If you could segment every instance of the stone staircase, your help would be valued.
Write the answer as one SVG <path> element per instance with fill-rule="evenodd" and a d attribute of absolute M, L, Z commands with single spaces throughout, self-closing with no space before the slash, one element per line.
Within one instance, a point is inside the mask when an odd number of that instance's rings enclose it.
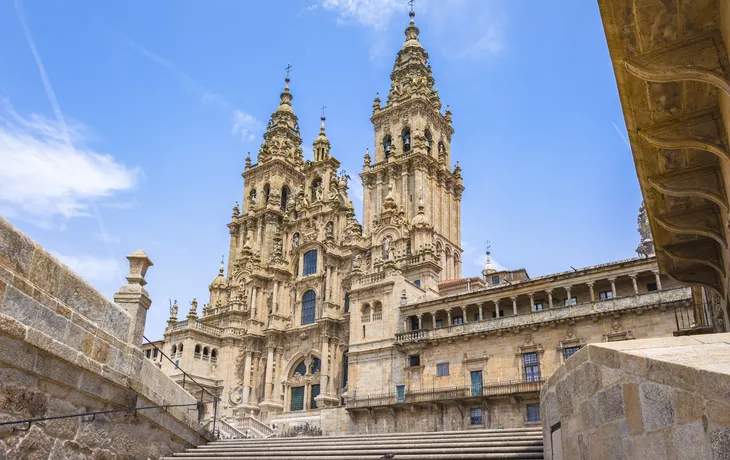
<path fill-rule="evenodd" d="M 208 460 L 239 459 L 262 460 L 373 460 L 384 458 L 396 460 L 459 460 L 482 459 L 510 459 L 514 460 L 543 459 L 543 439 L 541 427 L 527 428 L 469 431 L 360 435 L 287 438 L 220 440 L 167 457 L 163 460 L 187 459 Z"/>

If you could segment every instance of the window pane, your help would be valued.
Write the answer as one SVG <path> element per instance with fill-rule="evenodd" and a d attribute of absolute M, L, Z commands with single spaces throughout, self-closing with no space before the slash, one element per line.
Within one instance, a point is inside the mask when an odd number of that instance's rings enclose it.
<path fill-rule="evenodd" d="M 420 365 L 420 355 L 412 355 L 410 356 L 409 357 L 409 363 L 411 367 L 421 366 Z"/>
<path fill-rule="evenodd" d="M 295 411 L 304 410 L 304 387 L 292 387 L 291 390 L 291 401 L 290 410 Z"/>
<path fill-rule="evenodd" d="M 567 359 L 574 354 L 581 348 L 577 346 L 573 346 L 575 347 L 568 347 L 564 348 L 564 355 L 565 359 Z"/>
<path fill-rule="evenodd" d="M 312 274 L 316 274 L 317 270 L 317 250 L 312 250 L 304 253 L 304 263 L 303 276 L 311 275 Z"/>
<path fill-rule="evenodd" d="M 599 293 L 599 299 L 601 300 L 605 300 L 612 299 L 613 295 L 612 291 L 603 291 Z"/>
<path fill-rule="evenodd" d="M 436 327 L 439 328 L 443 327 L 443 320 L 441 319 L 437 319 L 436 322 Z"/>
<path fill-rule="evenodd" d="M 493 276 L 492 279 L 492 284 L 498 284 L 500 283 L 500 279 L 499 276 Z"/>
<path fill-rule="evenodd" d="M 310 374 L 313 375 L 320 371 L 321 369 L 321 360 L 318 358 L 313 358 L 312 365 L 311 363 L 310 370 Z"/>
<path fill-rule="evenodd" d="M 463 324 L 463 317 L 461 316 L 454 316 L 453 319 L 453 323 L 454 325 L 458 325 Z"/>
<path fill-rule="evenodd" d="M 437 376 L 441 377 L 442 376 L 449 376 L 449 363 L 440 363 L 438 364 L 437 365 Z"/>
<path fill-rule="evenodd" d="M 311 409 L 315 409 L 317 408 L 317 404 L 315 399 L 320 393 L 320 384 L 316 384 L 311 386 L 311 390 L 310 407 Z"/>
<path fill-rule="evenodd" d="M 315 319 L 316 301 L 316 294 L 313 290 L 309 290 L 303 295 L 302 306 L 302 318 L 301 325 L 314 323 Z"/>
<path fill-rule="evenodd" d="M 541 303 L 535 303 L 534 306 L 535 311 L 542 311 L 543 309 L 543 304 Z"/>
<path fill-rule="evenodd" d="M 533 404 L 526 404 L 527 418 L 527 422 L 540 422 L 540 405 L 537 403 Z"/>
<path fill-rule="evenodd" d="M 300 362 L 297 366 L 294 371 L 294 374 L 298 374 L 303 376 L 306 375 L 306 366 L 304 362 Z"/>
<path fill-rule="evenodd" d="M 480 408 L 471 408 L 470 411 L 470 424 L 473 425 L 479 425 L 483 424 L 483 416 L 482 409 Z"/>
<path fill-rule="evenodd" d="M 657 283 L 648 283 L 647 286 L 647 291 L 651 292 L 653 291 L 657 291 Z"/>

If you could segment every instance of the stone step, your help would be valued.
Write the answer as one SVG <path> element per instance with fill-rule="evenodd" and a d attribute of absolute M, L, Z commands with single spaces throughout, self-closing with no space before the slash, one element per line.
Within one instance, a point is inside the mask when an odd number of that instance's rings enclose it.
<path fill-rule="evenodd" d="M 462 438 L 458 437 L 442 438 L 402 438 L 394 440 L 388 439 L 369 439 L 365 438 L 361 440 L 343 440 L 333 441 L 329 440 L 325 437 L 318 439 L 318 445 L 325 446 L 340 446 L 382 444 L 401 444 L 405 443 L 436 444 L 492 443 L 509 442 L 523 442 L 528 443 L 538 441 L 542 442 L 542 436 L 515 436 L 513 437 L 503 436 L 495 437 L 468 437 Z M 208 448 L 231 448 L 236 447 L 249 448 L 268 447 L 272 446 L 281 447 L 295 447 L 299 445 L 311 445 L 310 438 L 301 438 L 297 441 L 291 442 L 280 442 L 278 438 L 271 438 L 270 441 L 255 440 L 251 441 L 241 440 L 237 442 L 213 442 L 203 447 Z"/>
<path fill-rule="evenodd" d="M 393 460 L 444 460 L 509 459 L 514 460 L 543 459 L 542 431 L 537 428 L 523 429 L 406 433 L 288 438 L 247 439 L 243 440 L 221 440 L 176 454 L 163 460 L 316 460 L 378 460 L 387 454 L 393 454 Z"/>
<path fill-rule="evenodd" d="M 366 442 L 343 445 L 333 445 L 317 442 L 317 448 L 321 450 L 339 450 L 351 448 L 361 448 L 376 449 L 386 448 L 390 446 L 396 446 L 400 448 L 412 448 L 410 449 L 440 447 L 446 445 L 475 448 L 480 447 L 512 447 L 543 446 L 543 441 L 538 439 L 526 441 L 504 441 L 492 442 L 488 441 L 474 442 L 445 443 L 436 441 L 427 443 L 416 442 L 382 443 L 372 443 Z M 202 451 L 215 451 L 224 452 L 250 450 L 285 451 L 293 451 L 310 450 L 312 443 L 310 442 L 291 446 L 285 445 L 263 445 L 251 446 L 247 445 L 227 446 L 212 446 L 214 445 L 201 446 L 195 450 Z"/>

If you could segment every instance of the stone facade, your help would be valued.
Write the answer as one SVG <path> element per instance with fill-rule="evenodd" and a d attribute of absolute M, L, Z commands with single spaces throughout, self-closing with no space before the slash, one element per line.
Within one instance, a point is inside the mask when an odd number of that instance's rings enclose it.
<path fill-rule="evenodd" d="M 137 344 L 141 342 L 146 314 L 151 302 L 143 287 L 145 271 L 151 263 L 141 250 L 129 255 L 130 265 L 129 284 L 123 286 L 111 302 L 0 217 L 0 372 L 0 422 L 67 415 L 95 411 L 168 404 L 196 404 L 196 399 L 162 373 L 154 363 L 145 359 Z M 133 412 L 98 415 L 92 420 L 88 417 L 33 423 L 29 430 L 26 424 L 0 426 L 0 459 L 125 459 L 156 458 L 204 443 L 194 405 L 192 414 L 185 408 L 170 408 L 166 413 L 158 410 Z"/>
<path fill-rule="evenodd" d="M 594 459 L 637 459 L 641 458 L 714 460 L 727 459 L 730 452 L 730 346 L 730 333 L 699 336 L 641 340 L 612 344 L 593 344 L 578 352 L 547 382 L 541 393 L 545 446 L 545 459 L 552 460 L 587 458 Z"/>
<path fill-rule="evenodd" d="M 221 412 L 240 426 L 264 422 L 281 428 L 304 422 L 321 425 L 327 433 L 352 433 L 462 429 L 466 427 L 514 427 L 532 424 L 541 384 L 571 354 L 586 343 L 672 335 L 676 328 L 675 308 L 689 309 L 691 290 L 658 273 L 654 257 L 644 250 L 639 258 L 530 279 L 525 269 L 497 272 L 488 260 L 481 277 L 461 278 L 460 203 L 463 189 L 460 165 L 451 166 L 452 115 L 448 107 L 444 111 L 412 16 L 391 75 L 391 87 L 384 105 L 377 96 L 373 105 L 374 153 L 366 152 L 363 165 L 364 223 L 358 223 L 348 193 L 348 176 L 341 171 L 326 135 L 324 119 L 313 145 L 314 161 L 305 161 L 288 79 L 267 128 L 256 163 L 245 160 L 243 206 L 236 204 L 228 227 L 231 235 L 228 259 L 210 285 L 210 297 L 200 313 L 195 299 L 181 321 L 177 301 L 172 308 L 162 347 L 183 368 L 222 397 Z M 173 364 L 162 362 L 162 370 L 183 385 L 183 376 Z M 643 248 L 652 240 L 645 223 L 640 228 Z"/>

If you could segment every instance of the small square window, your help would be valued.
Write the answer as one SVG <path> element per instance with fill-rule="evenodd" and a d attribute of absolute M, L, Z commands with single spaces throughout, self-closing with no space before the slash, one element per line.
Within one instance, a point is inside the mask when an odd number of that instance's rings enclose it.
<path fill-rule="evenodd" d="M 421 365 L 420 362 L 420 355 L 410 355 L 409 358 L 409 363 L 410 367 L 417 367 Z"/>
<path fill-rule="evenodd" d="M 647 286 L 647 291 L 651 292 L 653 291 L 657 291 L 658 289 L 657 283 L 648 283 Z"/>
<path fill-rule="evenodd" d="M 436 328 L 440 328 L 443 327 L 443 320 L 441 319 L 437 319 L 436 322 Z"/>
<path fill-rule="evenodd" d="M 453 326 L 454 325 L 459 325 L 463 324 L 463 317 L 461 316 L 454 316 L 452 319 Z"/>
<path fill-rule="evenodd" d="M 564 358 L 567 360 L 569 358 L 579 350 L 581 348 L 578 346 L 574 346 L 572 347 L 567 347 L 563 349 Z"/>
<path fill-rule="evenodd" d="M 540 303 L 535 303 L 534 306 L 534 311 L 543 311 L 543 305 L 540 301 Z"/>
<path fill-rule="evenodd" d="M 577 303 L 577 297 L 574 296 L 569 299 L 566 298 L 564 302 L 564 306 L 569 306 L 576 305 Z"/>
<path fill-rule="evenodd" d="M 471 408 L 470 411 L 470 424 L 473 425 L 482 425 L 483 423 L 483 413 L 482 408 Z"/>
<path fill-rule="evenodd" d="M 612 299 L 613 297 L 613 292 L 611 291 L 602 291 L 600 292 L 599 293 L 599 299 L 601 300 L 605 300 Z"/>
<path fill-rule="evenodd" d="M 540 407 L 539 403 L 534 403 L 532 404 L 526 404 L 526 416 L 527 422 L 540 422 Z"/>
<path fill-rule="evenodd" d="M 438 377 L 449 376 L 449 363 L 447 362 L 445 363 L 438 363 L 437 366 L 437 375 Z"/>
<path fill-rule="evenodd" d="M 500 283 L 500 279 L 499 276 L 493 276 L 492 279 L 492 284 L 494 284 L 495 285 Z"/>

